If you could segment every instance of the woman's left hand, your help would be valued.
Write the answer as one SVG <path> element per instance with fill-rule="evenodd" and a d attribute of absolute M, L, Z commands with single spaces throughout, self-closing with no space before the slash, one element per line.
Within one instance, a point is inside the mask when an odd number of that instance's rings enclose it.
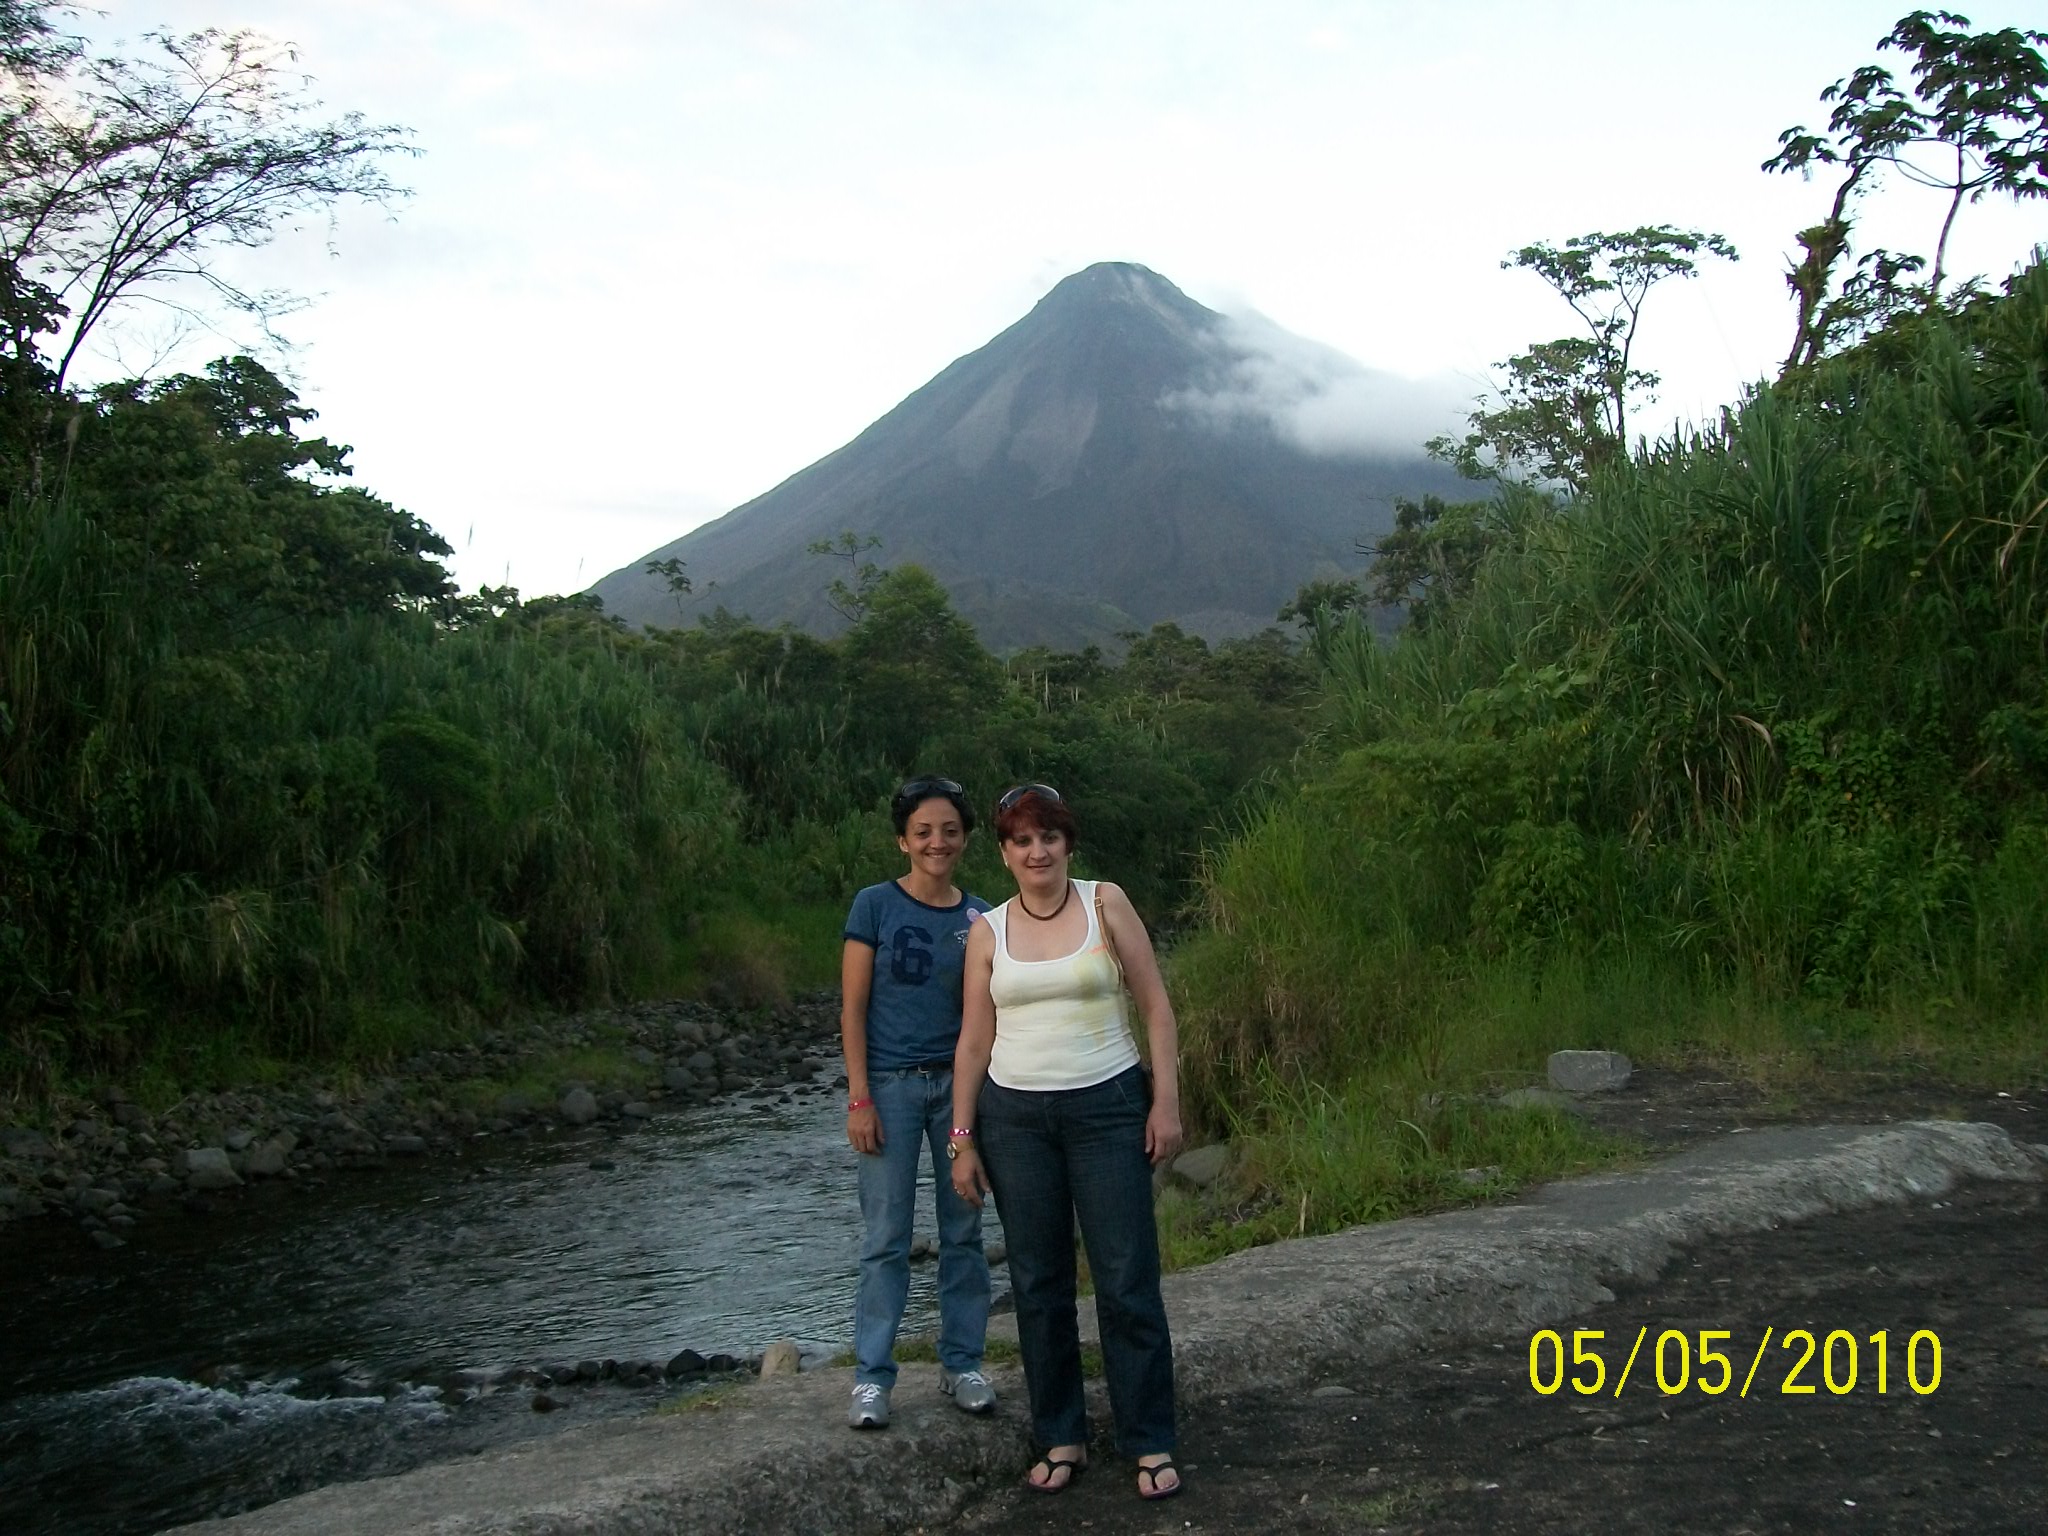
<path fill-rule="evenodd" d="M 1176 1105 L 1155 1102 L 1147 1116 L 1145 1136 L 1146 1151 L 1153 1166 L 1160 1166 L 1178 1154 L 1184 1143 L 1183 1129 Z"/>
<path fill-rule="evenodd" d="M 958 1196 L 976 1211 L 982 1210 L 985 1198 L 993 1190 L 977 1153 L 971 1146 L 958 1146 L 951 1168 L 951 1182 Z"/>

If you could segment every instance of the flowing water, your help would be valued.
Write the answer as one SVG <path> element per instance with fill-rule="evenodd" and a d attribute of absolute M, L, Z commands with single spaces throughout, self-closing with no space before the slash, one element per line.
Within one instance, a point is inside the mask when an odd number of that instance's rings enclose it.
<path fill-rule="evenodd" d="M 457 1372 L 591 1359 L 668 1358 L 683 1347 L 747 1355 L 786 1335 L 815 1357 L 847 1347 L 859 1236 L 853 1160 L 835 1093 L 778 1103 L 726 1103 L 658 1119 L 626 1133 L 528 1143 L 479 1141 L 463 1159 L 350 1177 L 209 1217 L 164 1213 L 127 1248 L 102 1254 L 52 1222 L 13 1226 L 0 1247 L 0 1522 L 18 1536 L 119 1536 L 254 1506 L 322 1483 L 385 1473 L 615 1414 L 647 1412 L 659 1394 L 605 1383 L 563 1391 L 564 1411 L 534 1413 L 531 1389 L 450 1390 Z M 907 1331 L 929 1331 L 936 1318 L 934 1265 L 914 1265 Z M 930 1228 L 929 1188 L 920 1194 L 920 1230 Z"/>

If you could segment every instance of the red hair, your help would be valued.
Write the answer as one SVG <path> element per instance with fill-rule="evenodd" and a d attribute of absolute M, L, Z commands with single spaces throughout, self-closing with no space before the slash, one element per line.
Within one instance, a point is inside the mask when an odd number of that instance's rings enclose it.
<path fill-rule="evenodd" d="M 998 809 L 994 818 L 994 827 L 998 838 L 1007 842 L 1020 828 L 1031 827 L 1060 834 L 1070 850 L 1076 845 L 1077 826 L 1073 813 L 1063 800 L 1052 798 L 1027 789 L 1006 807 Z"/>

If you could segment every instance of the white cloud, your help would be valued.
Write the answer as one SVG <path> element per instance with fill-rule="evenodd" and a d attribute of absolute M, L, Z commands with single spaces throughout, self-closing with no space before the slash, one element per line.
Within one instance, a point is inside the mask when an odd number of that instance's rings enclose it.
<path fill-rule="evenodd" d="M 1335 349 L 1287 331 L 1262 315 L 1253 312 L 1225 316 L 1215 335 L 1221 381 L 1211 388 L 1176 392 L 1162 403 L 1218 425 L 1262 421 L 1287 441 L 1317 456 L 1354 457 L 1417 453 L 1428 439 L 1457 427 L 1471 407 L 1473 387 L 1447 375 L 1411 378 L 1368 368 Z"/>

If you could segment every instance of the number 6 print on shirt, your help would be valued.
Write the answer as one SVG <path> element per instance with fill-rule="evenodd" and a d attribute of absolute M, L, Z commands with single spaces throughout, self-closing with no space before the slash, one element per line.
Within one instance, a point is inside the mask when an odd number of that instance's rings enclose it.
<path fill-rule="evenodd" d="M 930 946 L 933 942 L 931 933 L 922 927 L 907 925 L 897 928 L 892 945 L 892 976 L 900 984 L 920 985 L 927 981 L 933 969 L 933 958 Z"/>

